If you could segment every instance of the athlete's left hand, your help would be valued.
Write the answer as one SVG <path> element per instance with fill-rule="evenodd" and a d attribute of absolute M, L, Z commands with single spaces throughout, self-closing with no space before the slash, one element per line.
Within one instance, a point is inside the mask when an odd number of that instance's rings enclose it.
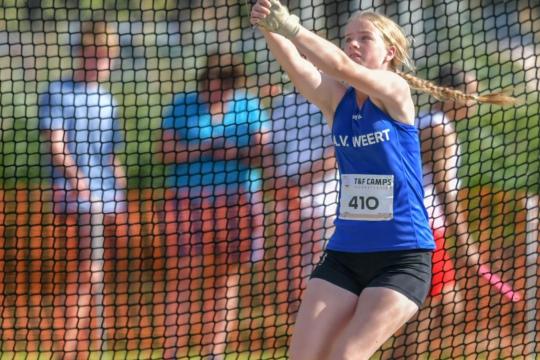
<path fill-rule="evenodd" d="M 299 19 L 296 15 L 291 15 L 286 7 L 281 4 L 278 0 L 258 0 L 256 4 L 252 7 L 250 20 L 253 25 L 259 26 L 269 31 L 277 33 L 291 39 L 295 37 L 300 29 Z"/>

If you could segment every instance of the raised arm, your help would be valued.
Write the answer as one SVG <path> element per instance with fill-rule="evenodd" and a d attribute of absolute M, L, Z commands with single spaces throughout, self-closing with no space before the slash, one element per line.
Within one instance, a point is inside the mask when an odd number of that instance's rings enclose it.
<path fill-rule="evenodd" d="M 354 26 L 347 26 L 347 48 L 348 54 L 329 41 L 302 27 L 298 22 L 298 18 L 293 15 L 289 15 L 287 9 L 280 4 L 278 0 L 259 0 L 254 7 L 252 14 L 252 23 L 257 24 L 287 37 L 298 50 L 302 54 L 306 56 L 313 66 L 329 77 L 339 83 L 346 82 L 368 96 L 379 106 L 396 120 L 410 124 L 414 124 L 414 108 L 408 83 L 390 68 L 390 63 L 396 54 L 396 46 L 387 46 L 384 42 L 381 35 L 373 26 L 365 28 Z M 368 51 L 370 56 L 377 55 L 376 61 L 367 61 Z M 359 55 L 355 62 L 349 55 Z M 364 44 L 370 45 L 368 49 Z"/>
<path fill-rule="evenodd" d="M 414 122 L 414 104 L 412 103 L 409 85 L 403 78 L 392 71 L 368 68 L 355 62 L 341 49 L 329 41 L 301 27 L 293 42 L 304 55 L 317 67 L 324 73 L 336 80 L 346 82 L 363 93 L 368 95 L 390 115 L 397 120 L 411 124 Z M 349 46 L 358 40 L 347 39 Z M 389 49 L 388 57 L 393 56 L 393 50 Z"/>
<path fill-rule="evenodd" d="M 287 74 L 295 87 L 301 94 L 320 109 L 331 126 L 334 112 L 346 89 L 344 85 L 320 71 L 310 62 L 303 57 L 298 50 L 294 43 L 283 36 L 260 27 L 261 31 L 266 39 L 270 51 Z M 252 23 L 257 24 L 260 18 L 264 17 L 264 8 L 257 3 L 252 10 Z"/>

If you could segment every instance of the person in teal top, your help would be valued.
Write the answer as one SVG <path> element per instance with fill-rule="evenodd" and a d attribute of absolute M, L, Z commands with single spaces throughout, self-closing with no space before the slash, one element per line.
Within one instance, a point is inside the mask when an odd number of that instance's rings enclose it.
<path fill-rule="evenodd" d="M 194 92 L 177 94 L 174 98 L 174 103 L 170 112 L 164 119 L 163 126 L 165 130 L 173 130 L 178 138 L 186 145 L 188 150 L 195 150 L 214 147 L 238 151 L 249 149 L 252 139 L 263 131 L 267 131 L 269 126 L 269 119 L 266 113 L 260 110 L 261 106 L 258 98 L 244 90 L 237 90 L 232 93 L 232 98 L 224 103 L 224 113 L 217 116 L 221 118 L 219 123 L 214 120 L 211 111 L 211 106 L 203 93 Z M 221 155 L 214 151 L 205 151 L 199 157 L 169 166 L 165 183 L 166 187 L 221 187 L 229 194 L 247 190 L 252 191 L 258 191 L 262 189 L 262 172 L 260 168 L 252 168 L 247 158 L 229 157 L 225 151 Z"/>
<path fill-rule="evenodd" d="M 262 108 L 256 93 L 252 93 L 245 88 L 244 69 L 242 65 L 231 65 L 230 56 L 209 56 L 207 69 L 199 78 L 199 91 L 176 94 L 171 105 L 164 109 L 162 155 L 167 166 L 165 184 L 173 194 L 173 199 L 165 200 L 165 213 L 167 256 L 178 265 L 167 275 L 167 333 L 171 335 L 166 340 L 164 357 L 172 359 L 183 356 L 188 346 L 191 326 L 200 331 L 192 320 L 197 317 L 190 315 L 191 303 L 203 303 L 203 312 L 208 315 L 202 321 L 202 356 L 219 356 L 225 353 L 225 347 L 228 343 L 227 334 L 233 332 L 238 320 L 239 294 L 251 293 L 239 285 L 252 282 L 240 279 L 240 274 L 251 276 L 253 262 L 263 263 L 263 172 L 271 171 L 270 150 L 265 158 L 263 152 L 271 141 L 270 116 Z M 194 274 L 201 266 L 206 280 Z M 189 289 L 201 289 L 201 292 L 190 292 Z"/>

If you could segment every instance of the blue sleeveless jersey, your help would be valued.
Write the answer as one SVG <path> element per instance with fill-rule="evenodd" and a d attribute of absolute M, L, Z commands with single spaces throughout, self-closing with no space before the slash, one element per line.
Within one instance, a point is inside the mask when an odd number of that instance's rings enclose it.
<path fill-rule="evenodd" d="M 354 88 L 349 88 L 337 108 L 332 129 L 332 134 L 340 176 L 340 197 L 334 233 L 329 242 L 327 248 L 332 250 L 350 252 L 370 252 L 418 249 L 434 250 L 435 246 L 423 201 L 424 195 L 422 180 L 421 158 L 418 131 L 416 127 L 395 121 L 372 103 L 369 97 L 359 109 Z"/>

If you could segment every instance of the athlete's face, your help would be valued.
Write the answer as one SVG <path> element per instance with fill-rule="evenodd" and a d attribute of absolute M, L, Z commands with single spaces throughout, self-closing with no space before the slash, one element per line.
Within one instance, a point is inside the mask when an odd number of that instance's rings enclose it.
<path fill-rule="evenodd" d="M 345 52 L 352 60 L 359 64 L 371 69 L 387 69 L 395 53 L 395 48 L 391 46 L 386 45 L 380 32 L 369 20 L 365 19 L 360 16 L 353 19 L 349 22 L 346 28 L 345 39 Z"/>

